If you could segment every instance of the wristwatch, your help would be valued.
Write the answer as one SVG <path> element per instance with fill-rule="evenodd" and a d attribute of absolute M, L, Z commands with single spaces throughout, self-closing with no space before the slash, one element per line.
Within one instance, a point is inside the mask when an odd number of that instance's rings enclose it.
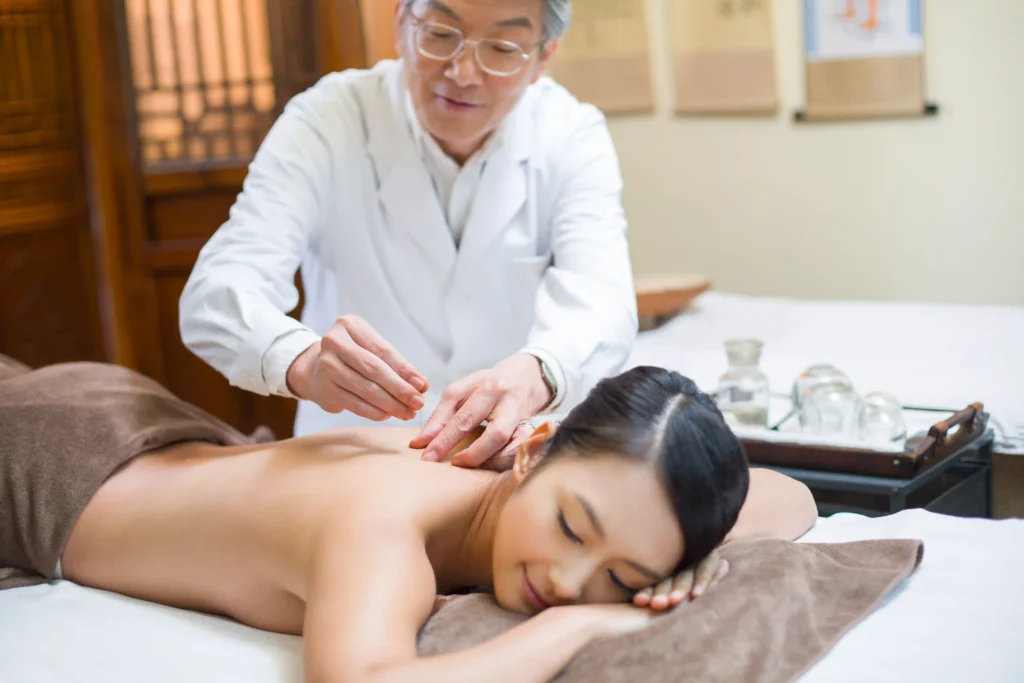
<path fill-rule="evenodd" d="M 558 387 L 556 378 L 554 373 L 548 364 L 541 358 L 534 356 L 538 361 L 543 382 L 550 393 L 550 399 L 540 408 L 538 412 L 545 410 L 552 405 L 556 398 L 558 393 Z"/>

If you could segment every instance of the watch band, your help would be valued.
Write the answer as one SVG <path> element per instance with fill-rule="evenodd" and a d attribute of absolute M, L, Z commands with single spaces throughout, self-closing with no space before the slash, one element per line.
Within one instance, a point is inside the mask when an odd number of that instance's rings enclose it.
<path fill-rule="evenodd" d="M 550 399 L 538 410 L 543 411 L 551 406 L 557 398 L 558 392 L 557 380 L 556 380 L 553 372 L 548 364 L 541 358 L 534 356 L 537 360 L 539 364 L 542 379 L 550 394 Z"/>

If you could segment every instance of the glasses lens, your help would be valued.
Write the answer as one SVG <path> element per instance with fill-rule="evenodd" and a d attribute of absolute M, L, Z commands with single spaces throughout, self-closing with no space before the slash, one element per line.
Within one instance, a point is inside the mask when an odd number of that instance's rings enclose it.
<path fill-rule="evenodd" d="M 497 74 L 512 74 L 521 69 L 525 60 L 523 51 L 515 44 L 510 42 L 497 40 L 484 40 L 478 46 L 478 52 L 481 63 L 484 68 Z"/>
<path fill-rule="evenodd" d="M 431 22 L 427 22 L 419 26 L 416 34 L 417 38 L 417 48 L 426 55 L 433 58 L 443 60 L 451 58 L 459 49 L 462 41 L 462 34 L 455 29 Z"/>

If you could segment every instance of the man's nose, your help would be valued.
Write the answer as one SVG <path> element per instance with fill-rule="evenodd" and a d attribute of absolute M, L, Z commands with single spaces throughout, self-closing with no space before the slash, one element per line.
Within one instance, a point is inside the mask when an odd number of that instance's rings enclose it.
<path fill-rule="evenodd" d="M 446 75 L 460 87 L 469 87 L 481 84 L 483 74 L 476 60 L 475 45 L 466 44 L 460 53 L 452 59 L 447 70 Z"/>

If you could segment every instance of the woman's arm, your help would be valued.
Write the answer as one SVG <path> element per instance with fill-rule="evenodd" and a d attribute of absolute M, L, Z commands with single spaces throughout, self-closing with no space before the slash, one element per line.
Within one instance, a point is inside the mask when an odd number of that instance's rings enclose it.
<path fill-rule="evenodd" d="M 327 534 L 312 572 L 304 629 L 306 678 L 309 683 L 421 683 L 480 680 L 525 683 L 553 680 L 583 646 L 596 637 L 642 628 L 650 619 L 649 612 L 627 605 L 566 607 L 550 609 L 494 639 L 459 652 L 419 659 L 416 648 L 417 633 L 431 612 L 436 590 L 431 566 L 420 541 L 407 532 L 371 531 L 364 529 Z"/>
<path fill-rule="evenodd" d="M 768 469 L 754 468 L 750 470 L 750 484 L 746 500 L 739 514 L 737 522 L 726 537 L 725 542 L 746 538 L 764 537 L 795 540 L 815 525 L 818 516 L 816 504 L 808 487 L 801 482 Z"/>

